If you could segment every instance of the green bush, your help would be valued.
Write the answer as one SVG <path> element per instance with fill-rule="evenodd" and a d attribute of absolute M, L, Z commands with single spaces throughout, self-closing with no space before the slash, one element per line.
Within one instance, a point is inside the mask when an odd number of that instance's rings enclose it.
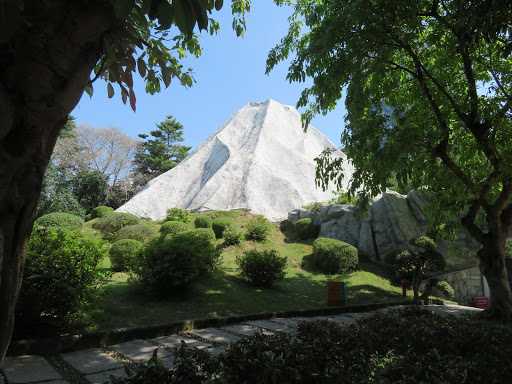
<path fill-rule="evenodd" d="M 183 210 L 178 208 L 171 208 L 167 210 L 167 216 L 165 220 L 168 221 L 180 221 L 184 223 L 188 223 L 190 220 L 191 213 L 187 210 Z"/>
<path fill-rule="evenodd" d="M 212 228 L 216 236 L 216 238 L 222 238 L 223 232 L 228 228 L 235 228 L 235 223 L 233 219 L 226 217 L 219 217 L 214 220 L 212 224 Z"/>
<path fill-rule="evenodd" d="M 157 232 L 156 228 L 152 226 L 144 225 L 132 225 L 121 228 L 119 231 L 117 237 L 119 240 L 124 239 L 131 239 L 139 241 L 143 243 L 147 242 L 156 236 Z"/>
<path fill-rule="evenodd" d="M 117 241 L 113 243 L 109 251 L 110 259 L 113 271 L 123 271 L 127 269 L 127 266 L 141 248 L 144 245 L 139 241 L 131 239 L 123 239 Z"/>
<path fill-rule="evenodd" d="M 284 279 L 287 261 L 287 257 L 281 257 L 276 250 L 269 250 L 259 251 L 254 249 L 246 252 L 242 255 L 238 255 L 236 258 L 236 263 L 238 264 L 240 273 L 251 280 L 257 287 L 269 287 L 277 281 Z"/>
<path fill-rule="evenodd" d="M 70 214 L 62 212 L 56 212 L 54 213 L 47 214 L 37 219 L 35 223 L 37 227 L 58 228 L 70 230 L 81 229 L 83 226 L 84 221 L 80 217 Z"/>
<path fill-rule="evenodd" d="M 211 228 L 196 228 L 190 231 L 197 235 L 195 236 L 200 236 L 212 242 L 215 242 L 216 238 L 215 234 Z"/>
<path fill-rule="evenodd" d="M 105 234 L 115 234 L 117 237 L 117 232 L 122 228 L 127 226 L 139 224 L 141 220 L 136 216 L 132 214 L 122 212 L 124 213 L 112 213 L 107 215 L 100 218 L 93 224 L 93 228 L 99 230 Z"/>
<path fill-rule="evenodd" d="M 168 221 L 164 223 L 163 223 L 160 229 L 162 236 L 171 235 L 173 236 L 179 233 L 184 232 L 189 230 L 189 226 L 185 223 L 180 221 Z"/>
<path fill-rule="evenodd" d="M 70 317 L 83 309 L 84 305 L 94 298 L 100 283 L 104 280 L 105 275 L 102 269 L 98 267 L 101 260 L 107 255 L 107 250 L 103 248 L 102 243 L 85 238 L 77 231 L 69 232 L 56 229 L 40 229 L 35 225 L 28 247 L 22 288 L 17 307 L 17 312 L 21 322 L 25 324 L 38 320 L 40 316 L 56 321 L 61 326 L 69 325 Z"/>
<path fill-rule="evenodd" d="M 455 297 L 455 292 L 453 288 L 448 282 L 440 280 L 441 281 L 438 281 L 435 287 L 436 288 L 442 293 L 443 297 L 448 298 L 446 299 L 453 300 Z"/>
<path fill-rule="evenodd" d="M 266 240 L 268 235 L 270 235 L 272 228 L 271 224 L 269 222 L 265 217 L 261 215 L 251 217 L 246 226 L 247 231 L 246 236 L 248 240 L 262 241 Z"/>
<path fill-rule="evenodd" d="M 349 244 L 335 239 L 325 238 L 316 238 L 313 244 L 312 266 L 325 274 L 339 274 L 347 272 L 356 268 L 358 264 L 358 252 L 356 248 Z"/>
<path fill-rule="evenodd" d="M 205 215 L 201 215 L 197 217 L 194 222 L 195 228 L 212 228 L 213 220 L 210 216 Z"/>
<path fill-rule="evenodd" d="M 320 226 L 314 224 L 311 218 L 303 218 L 296 222 L 294 227 L 296 232 L 301 239 L 305 240 L 311 238 L 316 238 L 318 235 L 320 230 Z"/>
<path fill-rule="evenodd" d="M 222 236 L 224 240 L 224 245 L 227 246 L 233 245 L 237 245 L 242 243 L 244 239 L 244 233 L 240 231 L 237 231 L 235 228 L 229 227 L 228 228 L 224 230 Z"/>
<path fill-rule="evenodd" d="M 92 220 L 91 215 L 92 214 L 89 214 L 85 215 L 84 221 L 87 222 L 91 220 Z"/>
<path fill-rule="evenodd" d="M 131 271 L 142 284 L 160 295 L 165 296 L 172 293 L 172 289 L 186 286 L 194 279 L 217 268 L 220 262 L 221 253 L 209 238 L 195 231 L 180 232 L 171 237 L 169 236 L 157 238 L 149 242 L 136 256 L 130 266 Z"/>
<path fill-rule="evenodd" d="M 272 383 L 401 383 L 405 384 L 422 383 L 505 383 L 510 381 L 512 366 L 509 362 L 512 339 L 512 327 L 451 316 L 441 316 L 431 312 L 412 308 L 402 311 L 376 312 L 369 317 L 358 319 L 352 324 L 338 324 L 327 321 L 300 322 L 296 333 L 279 332 L 273 335 L 265 335 L 258 333 L 230 344 L 226 351 L 218 355 L 209 354 L 205 351 L 182 348 L 174 348 L 175 364 L 169 371 L 154 356 L 150 362 L 128 378 L 114 380 L 115 384 L 176 383 L 242 383 L 249 384 Z"/>
<path fill-rule="evenodd" d="M 319 213 L 322 206 L 322 203 L 320 202 L 312 202 L 302 206 L 302 208 L 311 212 L 315 214 L 317 214 Z"/>
<path fill-rule="evenodd" d="M 104 206 L 100 206 L 93 208 L 90 213 L 91 219 L 100 218 L 101 218 L 110 214 L 114 212 L 114 210 L 112 207 Z"/>

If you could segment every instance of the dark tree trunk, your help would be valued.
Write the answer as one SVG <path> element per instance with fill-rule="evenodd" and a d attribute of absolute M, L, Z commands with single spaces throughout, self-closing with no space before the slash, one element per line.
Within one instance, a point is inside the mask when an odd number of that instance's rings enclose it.
<path fill-rule="evenodd" d="M 483 246 L 478 255 L 480 260 L 480 271 L 486 278 L 489 286 L 491 298 L 490 303 L 484 314 L 508 322 L 512 321 L 512 294 L 508 278 L 505 262 L 504 251 L 508 231 L 502 230 L 498 233 L 494 233 L 485 235 Z"/>
<path fill-rule="evenodd" d="M 14 310 L 20 291 L 27 246 L 31 233 L 43 176 L 60 130 L 64 126 L 68 115 L 77 104 L 89 79 L 90 74 L 100 56 L 102 37 L 114 24 L 114 16 L 110 4 L 105 1 L 55 0 L 49 3 L 36 1 L 26 2 L 22 17 L 27 23 L 5 44 L 0 44 L 0 66 L 2 70 L 0 76 L 0 368 L 10 340 L 14 323 Z"/>

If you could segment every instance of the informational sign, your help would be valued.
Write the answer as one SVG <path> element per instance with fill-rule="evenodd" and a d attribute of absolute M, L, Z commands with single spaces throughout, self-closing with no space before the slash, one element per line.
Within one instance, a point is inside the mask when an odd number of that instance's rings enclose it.
<path fill-rule="evenodd" d="M 345 282 L 327 282 L 327 307 L 341 306 L 345 306 Z"/>

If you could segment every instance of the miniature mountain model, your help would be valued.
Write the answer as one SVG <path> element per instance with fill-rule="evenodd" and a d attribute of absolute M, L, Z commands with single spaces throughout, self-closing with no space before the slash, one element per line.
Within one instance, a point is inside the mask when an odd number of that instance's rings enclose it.
<path fill-rule="evenodd" d="M 314 201 L 325 201 L 333 197 L 332 190 L 324 192 L 315 185 L 315 159 L 325 148 L 336 148 L 334 144 L 311 125 L 306 133 L 302 131 L 300 114 L 292 107 L 283 105 L 272 100 L 265 102 L 251 102 L 237 112 L 182 162 L 178 166 L 154 179 L 139 193 L 117 210 L 156 220 L 164 219 L 167 209 L 174 207 L 196 211 L 246 209 L 255 214 L 261 214 L 273 221 L 286 218 L 290 211 Z M 345 189 L 353 172 L 352 165 L 346 164 L 344 185 Z M 341 151 L 337 151 L 334 156 L 346 157 Z"/>

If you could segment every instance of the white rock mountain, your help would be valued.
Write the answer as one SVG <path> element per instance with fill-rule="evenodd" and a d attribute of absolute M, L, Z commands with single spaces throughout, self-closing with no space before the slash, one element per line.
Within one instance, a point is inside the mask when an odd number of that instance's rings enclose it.
<path fill-rule="evenodd" d="M 315 185 L 315 159 L 325 148 L 337 148 L 330 140 L 311 125 L 305 134 L 302 129 L 300 115 L 293 107 L 284 105 L 272 100 L 261 102 L 251 102 L 238 111 L 183 161 L 176 167 L 154 179 L 139 193 L 117 210 L 156 220 L 164 218 L 168 208 L 176 207 L 193 211 L 246 209 L 256 214 L 262 214 L 273 222 L 286 218 L 289 212 L 309 202 L 327 200 L 333 197 L 332 190 L 324 192 Z M 354 168 L 346 162 L 344 188 L 346 189 Z M 336 151 L 335 156 L 346 158 L 342 151 Z"/>

